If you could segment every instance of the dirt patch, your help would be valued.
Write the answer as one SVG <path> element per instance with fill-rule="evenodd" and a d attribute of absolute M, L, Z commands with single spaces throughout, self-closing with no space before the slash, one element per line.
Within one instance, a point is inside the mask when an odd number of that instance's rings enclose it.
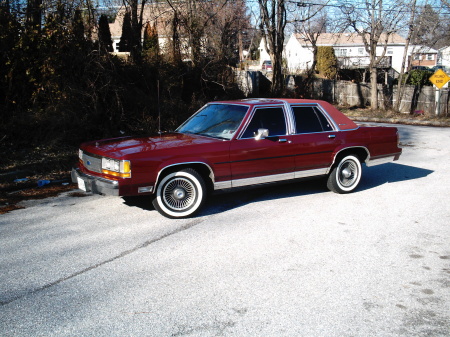
<path fill-rule="evenodd" d="M 23 207 L 18 205 L 21 201 L 33 199 L 42 199 L 56 196 L 61 193 L 75 189 L 76 185 L 71 183 L 70 172 L 72 166 L 77 160 L 77 148 L 56 146 L 28 148 L 22 147 L 12 144 L 1 144 L 0 151 L 2 154 L 2 161 L 0 164 L 0 215 Z"/>
<path fill-rule="evenodd" d="M 444 116 L 438 117 L 434 115 L 426 114 L 421 111 L 417 111 L 411 114 L 409 113 L 400 113 L 390 110 L 373 110 L 369 108 L 360 108 L 338 107 L 346 116 L 354 120 L 369 121 L 402 124 L 437 126 L 450 127 L 450 116 Z"/>
<path fill-rule="evenodd" d="M 0 192 L 0 214 L 4 214 L 11 211 L 18 209 L 25 208 L 17 204 L 24 200 L 37 199 L 43 199 L 51 197 L 55 197 L 61 193 L 69 191 L 77 188 L 76 184 L 71 183 L 66 185 L 59 184 L 55 185 L 49 185 L 41 187 L 35 187 L 19 190 L 7 192 Z"/>

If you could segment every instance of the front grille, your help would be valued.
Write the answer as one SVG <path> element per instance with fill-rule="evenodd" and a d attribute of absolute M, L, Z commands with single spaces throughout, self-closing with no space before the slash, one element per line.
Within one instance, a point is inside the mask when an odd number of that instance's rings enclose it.
<path fill-rule="evenodd" d="M 82 158 L 83 166 L 90 171 L 101 173 L 102 171 L 102 161 L 101 157 L 89 154 L 83 152 Z"/>

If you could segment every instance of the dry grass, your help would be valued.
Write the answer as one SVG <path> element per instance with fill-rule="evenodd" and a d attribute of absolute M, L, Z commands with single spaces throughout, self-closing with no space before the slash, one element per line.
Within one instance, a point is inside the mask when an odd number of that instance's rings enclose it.
<path fill-rule="evenodd" d="M 77 161 L 77 149 L 68 147 L 64 148 L 58 147 L 38 147 L 29 149 L 16 147 L 12 144 L 2 144 L 0 151 L 3 155 L 0 165 L 0 215 L 23 207 L 17 204 L 24 200 L 35 199 L 41 199 L 56 196 L 61 193 L 76 188 L 76 185 L 72 184 L 70 180 L 70 172 L 72 165 Z M 38 187 L 38 180 L 47 180 L 52 183 L 41 187 Z M 24 181 L 16 181 L 16 179 L 27 179 Z"/>
<path fill-rule="evenodd" d="M 339 107 L 339 110 L 349 117 L 353 119 L 364 118 L 383 119 L 389 122 L 394 122 L 412 124 L 418 123 L 419 125 L 422 121 L 425 124 L 430 122 L 442 125 L 443 126 L 450 126 L 450 116 L 438 116 L 430 114 L 418 112 L 413 114 L 405 113 L 398 113 L 394 111 L 390 110 L 373 110 L 369 108 L 359 108 Z"/>
<path fill-rule="evenodd" d="M 61 193 L 72 190 L 77 187 L 75 184 L 71 184 L 65 185 L 60 184 L 58 185 L 49 185 L 41 187 L 34 187 L 21 190 L 4 193 L 0 193 L 0 214 L 4 214 L 11 211 L 25 207 L 18 205 L 21 201 L 33 199 L 43 199 L 51 197 L 55 197 Z"/>

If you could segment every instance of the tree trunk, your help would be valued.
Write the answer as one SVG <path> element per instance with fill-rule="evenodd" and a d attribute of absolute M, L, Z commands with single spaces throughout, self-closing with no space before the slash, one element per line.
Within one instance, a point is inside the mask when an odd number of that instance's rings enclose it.
<path fill-rule="evenodd" d="M 377 84 L 377 69 L 376 67 L 372 67 L 370 70 L 370 74 L 371 92 L 371 109 L 375 110 L 378 109 L 378 103 Z"/>

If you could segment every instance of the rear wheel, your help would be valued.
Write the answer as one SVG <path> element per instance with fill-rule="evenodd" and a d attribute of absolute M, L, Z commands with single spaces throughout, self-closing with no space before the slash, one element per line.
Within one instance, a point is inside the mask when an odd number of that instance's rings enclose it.
<path fill-rule="evenodd" d="M 191 216 L 200 209 L 206 197 L 206 185 L 204 180 L 200 174 L 193 169 L 188 168 L 179 171 L 170 173 L 163 178 L 157 187 L 153 203 L 156 210 L 163 215 L 170 218 L 182 218 Z"/>
<path fill-rule="evenodd" d="M 334 166 L 331 172 L 328 177 L 327 186 L 331 191 L 342 194 L 347 193 L 354 191 L 357 187 L 360 181 L 362 173 L 361 163 L 357 157 L 353 155 L 349 155 L 342 158 L 337 165 Z"/>

